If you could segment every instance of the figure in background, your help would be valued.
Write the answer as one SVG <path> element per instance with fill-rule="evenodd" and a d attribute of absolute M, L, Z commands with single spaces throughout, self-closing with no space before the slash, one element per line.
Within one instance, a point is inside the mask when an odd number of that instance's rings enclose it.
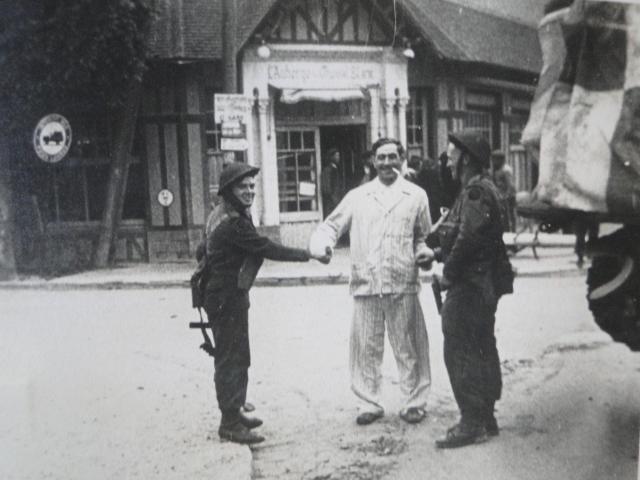
<path fill-rule="evenodd" d="M 376 177 L 376 172 L 373 163 L 373 154 L 370 149 L 362 153 L 360 158 L 361 176 L 358 182 L 358 186 L 365 184 L 371 180 Z"/>
<path fill-rule="evenodd" d="M 434 253 L 424 243 L 431 226 L 427 195 L 422 189 L 404 179 L 400 173 L 404 151 L 400 143 L 394 139 L 382 138 L 372 146 L 377 178 L 350 191 L 336 208 L 316 230 L 310 239 L 310 252 L 319 254 L 334 247 L 338 238 L 346 232 L 350 233 L 350 254 L 351 266 L 350 289 L 354 303 L 350 341 L 350 365 L 352 390 L 359 399 L 357 425 L 367 425 L 382 417 L 384 412 L 380 394 L 385 327 L 396 359 L 399 372 L 399 383 L 404 396 L 400 417 L 408 423 L 419 423 L 426 415 L 427 397 L 431 383 L 427 332 L 419 299 L 420 281 L 418 277 L 418 264 L 430 263 Z"/>
<path fill-rule="evenodd" d="M 407 162 L 407 167 L 405 173 L 404 171 L 404 176 L 406 180 L 410 181 L 415 184 L 418 184 L 418 175 L 422 168 L 422 159 L 416 155 L 412 155 Z"/>
<path fill-rule="evenodd" d="M 505 231 L 516 231 L 516 217 L 515 213 L 516 199 L 516 192 L 513 179 L 513 172 L 511 167 L 505 163 L 505 153 L 501 151 L 494 151 L 491 155 L 491 161 L 493 172 L 493 180 L 498 190 L 503 207 L 506 214 L 506 218 Z"/>
<path fill-rule="evenodd" d="M 439 176 L 443 194 L 442 199 L 442 207 L 449 208 L 452 206 L 459 192 L 461 187 L 459 179 L 454 178 L 451 170 L 448 165 L 449 159 L 448 154 L 445 150 L 438 158 L 438 164 Z"/>
<path fill-rule="evenodd" d="M 323 205 L 323 211 L 325 216 L 335 208 L 342 199 L 346 192 L 345 179 L 340 153 L 337 149 L 330 149 L 327 154 L 328 160 L 325 164 L 321 172 L 321 189 Z"/>

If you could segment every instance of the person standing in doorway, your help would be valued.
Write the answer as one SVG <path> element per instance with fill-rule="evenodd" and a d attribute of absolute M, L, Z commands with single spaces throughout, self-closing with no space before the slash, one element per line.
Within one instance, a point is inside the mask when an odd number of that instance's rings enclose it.
<path fill-rule="evenodd" d="M 340 152 L 336 149 L 329 149 L 327 156 L 328 160 L 325 164 L 321 172 L 321 188 L 323 204 L 323 209 L 325 216 L 337 206 L 344 196 L 346 191 L 344 173 Z"/>
<path fill-rule="evenodd" d="M 223 201 L 216 206 L 207 219 L 203 249 L 199 247 L 199 262 L 204 261 L 205 269 L 204 307 L 213 332 L 215 367 L 214 380 L 218 404 L 221 414 L 219 437 L 237 443 L 249 444 L 261 442 L 265 439 L 251 430 L 263 424 L 259 418 L 246 416 L 242 410 L 246 400 L 250 359 L 248 324 L 249 292 L 264 258 L 273 260 L 302 262 L 315 258 L 325 263 L 329 261 L 327 254 L 312 257 L 307 250 L 285 247 L 259 234 L 254 227 L 249 212 L 255 197 L 255 177 L 260 169 L 243 163 L 229 163 L 220 175 L 219 194 Z"/>
<path fill-rule="evenodd" d="M 502 238 L 503 230 L 503 215 L 499 195 L 489 173 L 491 151 L 488 142 L 479 134 L 472 132 L 449 134 L 448 163 L 453 179 L 461 182 L 461 190 L 448 215 L 437 231 L 439 246 L 436 250 L 436 260 L 445 262 L 440 276 L 436 274 L 442 289 L 448 291 L 441 311 L 444 339 L 444 358 L 451 385 L 460 413 L 460 421 L 446 432 L 446 436 L 435 443 L 438 448 L 454 448 L 481 442 L 499 433 L 494 411 L 495 402 L 500 399 L 502 386 L 500 364 L 494 332 L 496 308 L 501 295 L 512 291 L 512 273 Z"/>
<path fill-rule="evenodd" d="M 399 416 L 408 423 L 419 423 L 426 415 L 427 396 L 431 382 L 427 331 L 418 297 L 419 288 L 418 265 L 430 262 L 434 253 L 426 246 L 425 239 L 431 227 L 427 195 L 422 189 L 404 179 L 400 173 L 404 151 L 400 143 L 394 139 L 382 138 L 372 146 L 377 178 L 350 191 L 313 234 L 310 240 L 310 252 L 325 252 L 327 248 L 332 249 L 342 234 L 349 232 L 351 240 L 350 247 L 351 271 L 350 288 L 354 303 L 350 342 L 350 366 L 352 390 L 359 399 L 357 425 L 367 425 L 382 417 L 385 412 L 380 398 L 381 376 L 385 327 L 398 365 L 401 389 L 405 397 Z"/>

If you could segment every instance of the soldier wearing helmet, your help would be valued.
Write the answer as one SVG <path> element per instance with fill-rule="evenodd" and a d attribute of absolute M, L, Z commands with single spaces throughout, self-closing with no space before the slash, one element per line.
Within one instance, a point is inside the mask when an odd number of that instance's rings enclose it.
<path fill-rule="evenodd" d="M 498 434 L 498 427 L 494 414 L 494 404 L 500 398 L 502 384 L 499 359 L 494 333 L 495 315 L 500 294 L 509 293 L 510 286 L 505 287 L 501 280 L 504 269 L 508 269 L 507 276 L 512 274 L 502 238 L 503 229 L 502 214 L 498 193 L 488 173 L 491 150 L 487 141 L 477 133 L 464 131 L 449 135 L 448 164 L 454 179 L 460 182 L 461 190 L 447 217 L 437 230 L 437 235 L 429 240 L 436 249 L 436 259 L 443 262 L 442 275 L 438 275 L 442 289 L 448 291 L 441 311 L 444 337 L 444 357 L 453 392 L 461 414 L 460 422 L 449 429 L 445 437 L 435 443 L 438 448 L 453 448 L 483 441 L 489 436 Z"/>
<path fill-rule="evenodd" d="M 249 292 L 264 258 L 285 261 L 308 261 L 311 256 L 307 250 L 285 247 L 256 232 L 249 212 L 255 196 L 255 177 L 260 169 L 241 163 L 229 163 L 220 175 L 219 194 L 223 200 L 211 213 L 206 221 L 204 247 L 199 250 L 204 257 L 206 276 L 204 294 L 204 305 L 213 333 L 215 348 L 215 371 L 214 380 L 221 419 L 219 430 L 220 437 L 238 443 L 257 443 L 263 441 L 263 437 L 250 430 L 263 424 L 260 419 L 246 416 L 242 411 L 246 398 L 250 360 L 248 329 Z M 318 260 L 328 263 L 329 259 L 325 256 L 314 256 Z"/>

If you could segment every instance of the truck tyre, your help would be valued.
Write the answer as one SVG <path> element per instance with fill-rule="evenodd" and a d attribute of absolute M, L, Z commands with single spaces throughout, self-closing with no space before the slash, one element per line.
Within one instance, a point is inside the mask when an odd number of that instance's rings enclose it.
<path fill-rule="evenodd" d="M 635 253 L 633 270 L 630 275 L 622 285 L 611 293 L 601 298 L 593 300 L 588 295 L 589 306 L 596 322 L 601 329 L 610 335 L 614 341 L 624 343 L 633 351 L 640 351 L 640 257 Z M 622 263 L 619 257 L 609 256 L 595 256 L 587 274 L 587 283 L 589 295 L 596 288 L 612 279 L 619 273 Z"/>

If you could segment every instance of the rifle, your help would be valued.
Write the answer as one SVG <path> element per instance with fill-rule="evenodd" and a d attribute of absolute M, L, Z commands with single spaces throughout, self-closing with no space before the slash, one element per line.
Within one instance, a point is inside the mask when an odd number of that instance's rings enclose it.
<path fill-rule="evenodd" d="M 212 340 L 206 332 L 206 328 L 212 328 L 211 324 L 204 322 L 201 311 L 201 307 L 197 307 L 200 318 L 200 322 L 189 322 L 189 328 L 200 329 L 203 336 L 204 342 L 199 347 L 211 356 L 215 358 L 215 347 Z"/>

